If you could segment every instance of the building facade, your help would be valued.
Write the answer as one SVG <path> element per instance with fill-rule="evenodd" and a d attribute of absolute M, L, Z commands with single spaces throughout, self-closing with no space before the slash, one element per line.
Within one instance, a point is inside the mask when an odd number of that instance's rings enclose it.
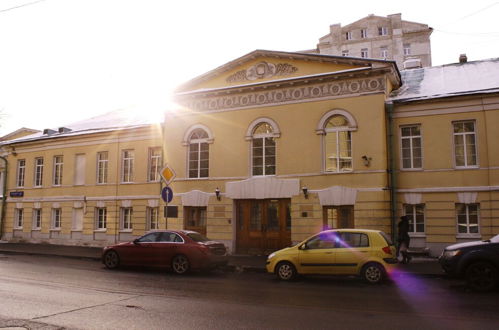
<path fill-rule="evenodd" d="M 148 123 L 142 118 L 134 118 L 125 113 L 118 111 L 54 130 L 47 129 L 42 132 L 2 142 L 3 157 L 8 160 L 7 184 L 5 210 L 0 225 L 3 239 L 18 242 L 27 242 L 100 246 L 115 242 L 129 240 L 150 229 L 159 228 L 163 219 L 160 213 L 160 189 L 159 170 L 163 163 L 161 129 L 159 124 Z"/>
<path fill-rule="evenodd" d="M 400 69 L 404 69 L 404 62 L 410 59 L 418 59 L 417 64 L 409 64 L 412 65 L 420 65 L 424 67 L 431 66 L 431 55 L 430 36 L 433 29 L 424 24 L 401 20 L 401 14 L 393 14 L 386 17 L 371 15 L 343 27 L 339 24 L 330 25 L 330 32 L 326 35 L 320 38 L 317 47 L 318 53 L 331 55 L 394 60 Z M 406 63 L 413 63 L 409 61 Z"/>

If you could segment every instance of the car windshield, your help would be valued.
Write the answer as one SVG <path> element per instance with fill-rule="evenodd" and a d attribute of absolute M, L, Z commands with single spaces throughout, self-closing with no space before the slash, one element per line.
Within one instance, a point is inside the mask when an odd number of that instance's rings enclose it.
<path fill-rule="evenodd" d="M 489 240 L 494 243 L 499 243 L 499 235 L 497 235 L 493 237 Z"/>
<path fill-rule="evenodd" d="M 198 242 L 204 242 L 209 241 L 209 239 L 201 234 L 196 232 L 189 232 L 191 233 L 187 233 L 187 236 L 193 240 L 193 241 Z"/>

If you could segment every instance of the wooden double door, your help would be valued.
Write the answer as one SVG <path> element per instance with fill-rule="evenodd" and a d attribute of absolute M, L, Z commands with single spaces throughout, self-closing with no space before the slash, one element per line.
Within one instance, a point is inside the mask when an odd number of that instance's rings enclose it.
<path fill-rule="evenodd" d="M 236 200 L 236 252 L 242 254 L 259 255 L 268 254 L 274 251 L 291 245 L 291 226 L 290 199 L 263 199 L 259 200 Z"/>

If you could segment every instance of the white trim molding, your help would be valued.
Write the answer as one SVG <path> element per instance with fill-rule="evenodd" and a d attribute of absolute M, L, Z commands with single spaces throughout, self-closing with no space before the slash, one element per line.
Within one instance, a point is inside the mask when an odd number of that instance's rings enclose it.
<path fill-rule="evenodd" d="M 407 204 L 414 205 L 421 204 L 422 200 L 422 194 L 420 193 L 405 193 L 404 195 L 405 203 Z"/>
<path fill-rule="evenodd" d="M 433 187 L 425 188 L 403 189 L 397 189 L 397 193 L 416 193 L 439 192 L 480 192 L 499 191 L 499 186 L 471 186 L 469 187 Z"/>
<path fill-rule="evenodd" d="M 182 141 L 182 145 L 184 146 L 188 146 L 190 142 L 190 136 L 194 130 L 198 129 L 202 129 L 203 130 L 207 133 L 208 137 L 209 138 L 205 141 L 210 144 L 214 142 L 214 136 L 212 132 L 206 125 L 200 124 L 197 124 L 190 126 L 188 130 L 185 133 Z"/>
<path fill-rule="evenodd" d="M 256 126 L 262 123 L 267 123 L 271 125 L 273 130 L 272 134 L 272 137 L 276 138 L 280 137 L 281 132 L 280 131 L 278 124 L 273 119 L 266 117 L 262 117 L 258 118 L 252 122 L 250 124 L 248 127 L 245 138 L 248 141 L 252 140 L 253 136 L 253 132 Z"/>
<path fill-rule="evenodd" d="M 336 115 L 340 115 L 346 117 L 348 121 L 348 126 L 349 130 L 357 130 L 357 123 L 355 119 L 350 113 L 345 110 L 341 109 L 336 109 L 329 111 L 321 117 L 321 118 L 316 128 L 316 134 L 320 135 L 324 135 L 325 133 L 325 126 L 327 122 L 332 116 Z"/>
<path fill-rule="evenodd" d="M 472 204 L 476 203 L 476 201 L 478 193 L 476 192 L 459 192 L 458 194 L 457 192 L 459 203 L 468 204 Z"/>
<path fill-rule="evenodd" d="M 300 191 L 300 183 L 298 179 L 280 179 L 273 177 L 254 177 L 246 180 L 226 183 L 226 197 L 233 199 L 256 199 L 279 198 L 290 198 L 293 196 L 299 195 Z"/>

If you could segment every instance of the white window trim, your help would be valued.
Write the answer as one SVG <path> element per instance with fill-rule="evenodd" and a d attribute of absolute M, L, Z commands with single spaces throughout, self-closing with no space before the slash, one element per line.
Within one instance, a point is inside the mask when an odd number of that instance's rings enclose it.
<path fill-rule="evenodd" d="M 401 171 L 422 171 L 424 167 L 423 142 L 422 125 L 420 124 L 407 124 L 409 125 L 405 125 L 399 126 L 399 133 L 400 135 L 399 146 L 400 158 L 399 156 L 400 167 L 399 167 Z M 403 167 L 403 157 L 402 150 L 403 146 L 402 141 L 404 139 L 408 139 L 410 140 L 411 148 L 411 166 L 412 167 L 408 168 Z M 419 137 L 421 142 L 421 167 L 414 167 L 413 147 L 413 143 L 412 139 L 415 137 Z M 419 126 L 420 130 L 420 135 L 418 136 L 403 137 L 402 134 L 402 129 L 405 128 L 409 127 L 413 127 L 414 126 Z"/>
<path fill-rule="evenodd" d="M 411 44 L 409 43 L 407 44 L 403 44 L 403 52 L 404 56 L 410 56 L 412 52 L 411 51 Z"/>
<path fill-rule="evenodd" d="M 39 230 L 41 229 L 42 221 L 42 209 L 40 208 L 34 208 L 32 214 L 32 230 Z M 40 222 L 39 226 L 37 226 L 37 214 L 39 214 L 39 218 Z"/>
<path fill-rule="evenodd" d="M 60 208 L 53 208 L 52 210 L 51 229 L 52 230 L 60 230 L 62 227 L 62 209 Z M 59 226 L 56 226 L 56 221 L 57 213 L 59 213 Z"/>
<path fill-rule="evenodd" d="M 26 165 L 26 159 L 18 159 L 17 163 L 16 180 L 16 187 L 19 188 L 23 188 L 25 185 Z M 22 167 L 21 165 L 21 161 L 25 163 L 24 164 Z M 19 181 L 22 181 L 22 185 L 18 184 L 21 182 Z"/>
<path fill-rule="evenodd" d="M 15 208 L 14 221 L 14 229 L 19 230 L 23 229 L 24 223 L 24 209 L 22 208 Z"/>
<path fill-rule="evenodd" d="M 414 223 L 414 231 L 410 231 L 409 234 L 412 237 L 425 237 L 426 235 L 426 206 L 424 203 L 412 204 L 405 203 L 403 206 L 404 208 L 404 214 L 406 215 L 410 215 L 406 213 L 405 212 L 405 208 L 406 206 L 410 206 L 412 210 L 412 214 L 410 214 L 412 216 Z M 423 209 L 423 231 L 421 232 L 416 231 L 417 226 L 416 225 L 416 208 L 418 205 L 422 205 Z"/>
<path fill-rule="evenodd" d="M 378 35 L 381 36 L 387 36 L 388 34 L 388 27 L 386 26 L 382 26 L 378 27 Z"/>
<path fill-rule="evenodd" d="M 335 109 L 330 111 L 329 111 L 322 116 L 316 128 L 316 134 L 320 135 L 324 135 L 326 133 L 325 128 L 327 122 L 332 116 L 337 115 L 341 115 L 347 118 L 348 122 L 348 130 L 355 131 L 357 130 L 357 123 L 355 119 L 350 113 L 345 110 L 341 109 Z"/>
<path fill-rule="evenodd" d="M 369 58 L 369 49 L 367 48 L 362 48 L 361 51 L 361 58 Z M 365 52 L 365 57 L 364 55 Z"/>
<path fill-rule="evenodd" d="M 121 207 L 120 212 L 120 232 L 132 232 L 133 230 L 133 208 L 131 207 Z M 129 228 L 125 228 L 125 210 L 129 210 L 130 212 L 130 219 Z"/>
<path fill-rule="evenodd" d="M 207 143 L 211 144 L 212 143 L 214 142 L 214 136 L 212 132 L 206 125 L 201 124 L 197 124 L 190 127 L 189 128 L 184 134 L 182 142 L 183 147 L 184 146 L 188 146 L 190 142 L 190 137 L 193 131 L 197 129 L 201 129 L 205 131 L 206 132 L 208 136 Z"/>
<path fill-rule="evenodd" d="M 188 142 L 187 147 L 187 158 L 186 156 L 187 162 L 187 167 L 186 171 L 188 180 L 189 179 L 205 179 L 209 178 L 209 147 L 210 141 L 209 143 L 210 138 L 194 139 L 190 139 L 190 136 Z M 208 144 L 208 176 L 204 177 L 201 176 L 201 156 L 200 158 L 201 150 L 201 144 L 205 144 L 204 143 Z M 190 169 L 191 171 L 190 165 L 191 145 L 194 145 L 192 144 L 196 144 L 198 145 L 198 149 L 197 154 L 198 152 L 197 163 L 197 176 L 193 177 L 190 177 Z M 205 133 L 207 133 L 208 134 L 209 133 L 205 131 Z"/>
<path fill-rule="evenodd" d="M 352 40 L 353 40 L 353 36 L 352 31 L 349 31 L 345 32 L 345 40 L 349 41 Z"/>
<path fill-rule="evenodd" d="M 455 215 L 456 231 L 456 238 L 480 238 L 482 237 L 481 232 L 481 227 L 480 222 L 481 224 L 480 213 L 480 204 L 478 203 L 470 203 L 472 204 L 464 203 L 458 203 L 460 204 L 464 204 L 466 208 L 466 217 L 467 233 L 459 233 L 459 222 L 457 211 Z M 477 223 L 478 233 L 469 233 L 469 206 L 471 205 L 477 205 Z"/>
<path fill-rule="evenodd" d="M 37 157 L 35 158 L 34 171 L 34 175 L 33 186 L 37 188 L 39 188 L 43 186 L 43 182 L 44 162 L 44 158 L 42 157 Z M 40 174 L 39 180 L 40 182 L 38 185 L 37 181 L 39 172 Z M 41 160 L 42 162 L 41 164 L 37 164 L 38 160 Z M 38 169 L 40 169 L 40 170 L 38 173 Z"/>
<path fill-rule="evenodd" d="M 100 232 L 102 231 L 103 232 L 107 231 L 107 208 L 105 207 L 96 207 L 94 217 L 95 215 L 94 231 Z M 106 213 L 104 213 L 105 217 L 103 220 L 105 225 L 104 227 L 99 227 L 100 213 L 101 209 L 102 210 Z"/>
<path fill-rule="evenodd" d="M 134 182 L 135 162 L 135 150 L 133 149 L 124 149 L 121 153 L 121 173 L 120 182 L 126 184 L 132 183 Z M 125 162 L 129 162 L 128 167 L 128 173 L 126 173 L 126 179 L 125 176 Z M 132 154 L 132 157 L 125 158 L 125 153 L 126 153 L 129 152 Z"/>
<path fill-rule="evenodd" d="M 159 207 L 147 207 L 146 211 L 147 221 L 147 226 L 148 230 L 154 230 L 159 229 Z M 152 228 L 151 224 L 153 219 L 152 216 L 154 213 L 155 211 L 155 228 Z"/>
<path fill-rule="evenodd" d="M 107 184 L 108 182 L 109 159 L 109 152 L 107 151 L 100 151 L 102 152 L 97 152 L 96 159 L 96 184 L 98 185 Z M 103 182 L 99 182 L 100 180 L 100 169 L 99 165 L 102 163 L 103 165 Z M 99 159 L 100 154 L 106 154 L 106 159 Z"/>
<path fill-rule="evenodd" d="M 360 28 L 361 34 L 361 38 L 364 39 L 368 38 L 368 29 L 366 28 L 362 28 L 361 30 Z"/>
<path fill-rule="evenodd" d="M 469 120 L 460 120 L 451 122 L 452 142 L 452 148 L 453 164 L 455 169 L 476 169 L 480 167 L 480 163 L 478 145 L 478 139 L 477 122 L 474 118 Z M 456 151 L 455 138 L 456 135 L 462 135 L 464 136 L 468 134 L 474 134 L 475 140 L 476 165 L 470 165 L 458 166 L 456 160 L 456 156 L 455 149 Z M 454 133 L 454 124 L 459 123 L 463 123 L 465 122 L 473 122 L 474 126 L 474 130 L 473 133 Z M 464 148 L 465 152 L 465 159 L 467 164 L 467 155 L 466 148 Z M 466 141 L 465 137 L 463 141 Z"/>
<path fill-rule="evenodd" d="M 63 175 L 63 167 L 64 169 L 63 163 L 64 165 L 63 155 L 57 155 L 53 157 L 53 176 L 52 185 L 55 186 L 60 186 L 62 185 Z M 57 161 L 58 157 L 62 157 L 60 162 Z M 59 173 L 58 177 L 57 175 L 58 171 Z"/>
<path fill-rule="evenodd" d="M 280 129 L 277 123 L 277 122 L 270 118 L 266 117 L 260 117 L 250 123 L 246 132 L 245 138 L 247 141 L 251 141 L 254 137 L 253 132 L 256 127 L 261 123 L 265 123 L 269 124 L 272 128 L 273 132 L 268 135 L 274 138 L 279 138 L 281 133 Z"/>
<path fill-rule="evenodd" d="M 148 166 L 147 181 L 150 182 L 159 182 L 160 180 L 160 175 L 159 171 L 161 171 L 162 165 L 162 148 L 160 147 L 151 147 L 149 148 L 148 157 Z M 155 173 L 155 178 L 151 179 L 151 172 L 153 165 L 153 159 L 156 159 L 156 166 L 157 168 L 154 173 Z M 153 155 L 153 150 L 159 150 L 159 155 Z"/>

